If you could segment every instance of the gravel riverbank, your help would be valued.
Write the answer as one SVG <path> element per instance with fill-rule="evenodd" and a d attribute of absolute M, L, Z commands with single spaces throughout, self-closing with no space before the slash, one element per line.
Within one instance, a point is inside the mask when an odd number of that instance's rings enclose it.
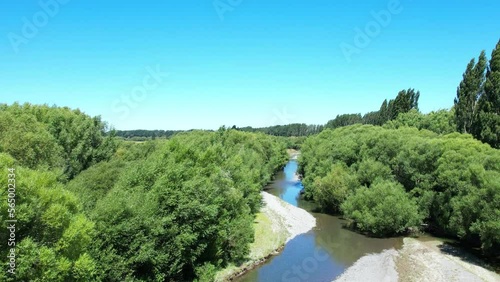
<path fill-rule="evenodd" d="M 296 236 L 307 232 L 316 226 L 316 219 L 311 214 L 304 210 L 287 203 L 277 197 L 266 192 L 262 192 L 263 200 L 265 204 L 262 211 L 269 215 L 269 216 L 273 222 L 273 228 L 284 230 L 288 233 L 285 243 L 296 237 Z"/>
<path fill-rule="evenodd" d="M 412 238 L 405 238 L 403 248 L 398 251 L 393 249 L 385 251 L 379 254 L 371 254 L 363 257 L 359 260 L 335 281 L 382 281 L 386 282 L 399 281 L 427 281 L 432 282 L 465 281 L 480 281 L 495 282 L 500 281 L 499 275 L 480 266 L 480 263 L 469 260 L 463 260 L 460 255 L 461 251 L 449 245 L 445 246 L 446 252 L 440 251 L 444 245 L 439 241 L 422 242 Z"/>

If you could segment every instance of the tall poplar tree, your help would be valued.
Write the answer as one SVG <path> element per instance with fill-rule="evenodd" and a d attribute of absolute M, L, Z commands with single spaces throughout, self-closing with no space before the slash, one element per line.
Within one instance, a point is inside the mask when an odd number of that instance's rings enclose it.
<path fill-rule="evenodd" d="M 474 136 L 478 139 L 489 144 L 495 148 L 500 148 L 500 40 L 492 52 L 492 56 L 487 69 L 485 82 L 484 85 L 484 91 L 480 97 L 479 97 L 477 113 L 475 117 L 474 127 Z"/>
<path fill-rule="evenodd" d="M 478 99 L 483 91 L 485 76 L 485 72 L 487 64 L 487 60 L 485 51 L 482 51 L 480 55 L 477 63 L 475 63 L 475 59 L 472 59 L 467 66 L 465 73 L 463 74 L 463 78 L 457 90 L 457 96 L 454 101 L 455 109 L 455 117 L 458 131 L 462 133 L 472 133 L 473 129 L 474 117 L 476 116 Z"/>
<path fill-rule="evenodd" d="M 385 99 L 382 104 L 379 110 L 379 118 L 378 125 L 382 125 L 389 120 L 389 111 L 387 99 Z"/>
<path fill-rule="evenodd" d="M 410 88 L 407 90 L 401 90 L 398 94 L 394 100 L 390 100 L 388 106 L 388 120 L 396 119 L 399 114 L 408 112 L 412 109 L 416 109 L 418 112 L 418 101 L 420 96 L 420 92 L 414 89 Z"/>

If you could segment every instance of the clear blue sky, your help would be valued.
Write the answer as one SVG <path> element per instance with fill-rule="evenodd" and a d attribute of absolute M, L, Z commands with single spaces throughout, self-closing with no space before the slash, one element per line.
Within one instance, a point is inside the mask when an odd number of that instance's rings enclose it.
<path fill-rule="evenodd" d="M 219 9 L 235 4 L 230 10 L 216 10 L 213 0 L 111 1 L 69 0 L 43 8 L 38 1 L 5 0 L 0 2 L 0 103 L 20 102 L 45 103 L 78 108 L 91 115 L 99 115 L 118 129 L 186 129 L 193 128 L 216 129 L 221 125 L 260 126 L 298 122 L 322 124 L 339 114 L 376 111 L 384 99 L 395 97 L 399 90 L 411 87 L 421 91 L 420 108 L 423 112 L 452 107 L 457 86 L 468 61 L 485 49 L 489 55 L 500 37 L 500 1 L 421 1 L 401 0 L 397 10 L 379 31 L 373 29 L 371 42 L 361 48 L 347 60 L 340 46 L 344 43 L 355 47 L 356 28 L 364 29 L 374 18 L 371 11 L 388 10 L 389 1 L 309 0 L 268 1 L 260 0 L 216 0 Z M 158 67 L 161 74 L 157 81 L 150 79 L 148 72 Z M 144 80 L 149 89 L 143 87 Z"/>

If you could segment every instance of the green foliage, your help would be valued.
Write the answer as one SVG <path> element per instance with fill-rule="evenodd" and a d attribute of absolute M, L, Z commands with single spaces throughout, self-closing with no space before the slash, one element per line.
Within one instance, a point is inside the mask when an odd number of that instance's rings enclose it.
<path fill-rule="evenodd" d="M 373 159 L 365 159 L 357 164 L 357 178 L 361 185 L 365 186 L 370 187 L 373 182 L 378 179 L 389 180 L 387 179 L 392 179 L 391 168 L 387 166 L 380 162 L 376 161 Z"/>
<path fill-rule="evenodd" d="M 198 279 L 194 281 L 202 282 L 209 282 L 213 281 L 215 275 L 217 271 L 217 268 L 213 265 L 208 263 L 201 266 L 196 269 L 196 277 L 197 275 Z"/>
<path fill-rule="evenodd" d="M 94 260 L 86 253 L 82 255 L 81 255 L 75 263 L 74 262 L 73 273 L 74 281 L 82 281 L 80 282 L 88 281 L 92 281 L 96 276 L 96 265 Z"/>
<path fill-rule="evenodd" d="M 393 232 L 402 232 L 407 225 L 401 223 L 397 229 L 376 229 L 375 225 L 386 223 L 375 221 L 373 213 L 361 209 L 375 185 L 382 190 L 382 186 L 403 188 L 411 203 L 411 216 L 416 207 L 418 215 L 436 231 L 482 247 L 485 252 L 494 253 L 498 248 L 500 242 L 497 235 L 498 225 L 500 166 L 500 151 L 473 139 L 471 135 L 455 133 L 444 135 L 440 135 L 427 130 L 402 126 L 395 129 L 390 129 L 394 123 L 388 123 L 385 128 L 365 125 L 357 125 L 322 131 L 319 135 L 308 138 L 302 146 L 299 162 L 307 197 L 315 200 L 323 206 L 330 204 L 335 207 L 347 202 L 337 195 L 345 190 L 342 182 L 335 178 L 331 172 L 333 166 L 346 169 L 366 188 L 349 193 L 347 199 L 356 196 L 360 191 L 364 195 L 352 199 L 343 211 L 345 215 L 361 225 L 363 230 L 380 235 Z M 401 220 L 397 216 L 381 206 L 377 212 L 388 211 L 384 218 L 388 222 Z M 410 112 L 407 116 L 419 116 L 418 112 Z M 396 121 L 406 119 L 404 113 Z M 407 219 L 416 219 L 412 216 Z"/>
<path fill-rule="evenodd" d="M 34 106 L 29 108 L 38 120 L 48 125 L 51 133 L 58 141 L 59 145 L 63 148 L 63 155 L 65 162 L 64 173 L 70 179 L 74 178 L 78 173 L 101 161 L 109 159 L 114 153 L 116 146 L 112 135 L 106 136 L 106 125 L 101 121 L 100 117 L 95 117 L 91 118 L 78 110 L 71 110 L 67 108 L 49 108 L 45 106 Z"/>
<path fill-rule="evenodd" d="M 299 150 L 306 139 L 308 137 L 303 136 L 297 137 L 291 136 L 293 137 L 285 137 L 281 138 L 282 142 L 283 142 L 286 144 L 286 148 L 288 149 L 292 149 Z"/>
<path fill-rule="evenodd" d="M 396 182 L 390 181 L 382 181 L 374 184 L 369 188 L 360 188 L 352 195 L 348 197 L 341 207 L 345 217 L 352 220 L 356 223 L 356 227 L 361 231 L 380 236 L 385 236 L 403 233 L 410 227 L 418 226 L 421 221 L 421 216 L 418 212 L 417 204 L 405 192 L 402 186 Z"/>
<path fill-rule="evenodd" d="M 49 132 L 47 126 L 39 122 L 31 115 L 25 112 L 15 113 L 6 110 L 0 109 L 0 152 L 4 152 L 11 155 L 23 165 L 30 168 L 46 167 L 53 168 L 62 166 L 63 160 L 61 156 L 62 152 L 62 148 L 58 145 L 57 141 Z"/>
<path fill-rule="evenodd" d="M 477 106 L 477 113 L 475 117 L 475 129 L 473 133 L 476 138 L 491 145 L 493 148 L 500 148 L 500 41 L 499 41 L 492 53 L 492 55 L 486 74 L 484 85 L 484 93 L 479 98 Z"/>
<path fill-rule="evenodd" d="M 424 129 L 429 130 L 435 132 L 439 134 L 447 134 L 455 132 L 456 128 L 454 116 L 453 111 L 441 110 L 429 113 L 430 114 L 423 114 L 417 111 L 415 108 L 406 113 L 399 114 L 397 118 L 384 124 L 384 128 L 395 129 L 402 127 L 415 127 L 421 130 Z"/>
<path fill-rule="evenodd" d="M 379 110 L 366 113 L 365 115 L 361 116 L 361 114 L 348 114 L 338 115 L 335 119 L 328 121 L 324 128 L 325 129 L 330 129 L 357 124 L 361 124 L 382 125 L 389 121 L 396 119 L 400 115 L 407 113 L 411 111 L 418 113 L 418 101 L 420 96 L 420 92 L 410 88 L 411 89 L 400 91 L 395 99 L 388 100 L 384 100 Z M 415 119 L 416 114 L 412 114 L 411 116 L 405 117 L 395 125 L 401 127 L 401 123 L 407 126 L 417 126 Z M 425 126 L 432 126 L 431 123 Z M 410 124 L 406 124 L 409 120 Z"/>
<path fill-rule="evenodd" d="M 211 271 L 200 276 L 200 269 L 207 270 L 220 267 L 232 261 L 243 259 L 247 255 L 249 243 L 253 241 L 253 215 L 260 207 L 260 189 L 270 178 L 276 169 L 286 161 L 285 145 L 272 137 L 222 129 L 215 133 L 195 132 L 179 134 L 163 144 L 145 159 L 134 161 L 127 166 L 111 190 L 107 191 L 102 199 L 98 200 L 90 216 L 97 224 L 97 232 L 101 235 L 94 243 L 93 256 L 97 257 L 99 262 L 98 276 L 103 280 L 122 280 L 130 278 L 158 281 L 171 280 L 181 281 L 192 280 L 196 277 L 203 281 L 209 280 Z"/>
<path fill-rule="evenodd" d="M 395 100 L 384 101 L 380 111 L 370 113 L 361 118 L 360 114 L 339 116 L 326 126 L 338 129 L 323 131 L 323 126 L 296 124 L 257 129 L 247 128 L 220 129 L 215 132 L 202 131 L 176 132 L 174 136 L 139 143 L 119 140 L 98 117 L 91 118 L 78 110 L 26 104 L 0 105 L 0 170 L 16 167 L 17 195 L 16 210 L 17 219 L 18 281 L 211 281 L 217 269 L 246 258 L 253 235 L 254 214 L 261 208 L 261 189 L 288 159 L 286 148 L 301 149 L 299 172 L 304 175 L 306 197 L 317 201 L 324 210 L 337 213 L 341 212 L 361 230 L 378 236 L 399 234 L 423 221 L 446 234 L 477 245 L 494 255 L 500 247 L 500 152 L 466 135 L 454 132 L 454 112 L 442 110 L 424 115 L 418 112 L 419 93 L 409 89 L 400 92 Z M 496 130 L 498 51 L 494 51 L 486 77 L 484 94 L 479 99 L 475 125 L 482 129 L 473 135 L 495 146 Z M 0 210 L 7 210 L 6 190 L 0 192 Z M 5 244 L 0 247 L 1 262 L 5 262 L 7 250 Z M 7 173 L 0 175 L 0 185 L 7 187 Z M 153 132 L 152 139 L 172 132 Z M 7 241 L 7 232 L 0 232 L 0 241 Z M 2 272 L 0 281 L 13 281 Z M 380 127 L 352 123 L 386 124 Z M 0 221 L 6 220 L 6 213 L 0 213 Z"/>
<path fill-rule="evenodd" d="M 493 51 L 491 59 L 488 64 L 485 51 L 481 52 L 478 62 L 473 59 L 468 64 L 462 80 L 457 91 L 457 96 L 454 101 L 455 105 L 455 118 L 458 131 L 464 133 L 470 133 L 477 139 L 489 144 L 494 148 L 500 148 L 500 40 Z"/>
<path fill-rule="evenodd" d="M 258 132 L 275 136 L 291 137 L 308 136 L 316 134 L 323 130 L 323 125 L 310 125 L 294 123 L 294 124 L 283 125 L 269 126 L 271 127 L 256 128 L 248 127 L 238 128 L 234 125 L 233 128 L 234 129 L 247 132 Z"/>
<path fill-rule="evenodd" d="M 23 105 L 15 104 L 9 106 L 3 105 L 0 109 L 0 152 L 7 152 L 27 167 L 34 168 L 41 166 L 52 168 L 60 168 L 66 177 L 71 179 L 79 173 L 94 164 L 110 158 L 116 149 L 116 144 L 112 135 L 105 136 L 107 128 L 99 117 L 90 117 L 77 110 L 72 110 L 65 108 L 42 106 L 36 106 L 27 103 Z"/>
<path fill-rule="evenodd" d="M 454 116 L 454 110 L 453 108 L 450 110 L 443 110 L 433 111 L 426 115 L 421 129 L 426 129 L 435 132 L 439 134 L 447 134 L 455 132 L 456 126 Z"/>
<path fill-rule="evenodd" d="M 116 132 L 116 136 L 121 138 L 135 140 L 140 140 L 136 138 L 142 138 L 141 141 L 150 140 L 158 138 L 169 138 L 178 133 L 183 132 L 184 131 L 168 130 L 117 130 Z"/>
<path fill-rule="evenodd" d="M 463 78 L 457 90 L 457 96 L 454 101 L 455 107 L 455 113 L 457 128 L 458 131 L 462 133 L 473 133 L 473 124 L 477 109 L 477 100 L 483 91 L 487 61 L 486 55 L 484 51 L 482 51 L 477 63 L 475 63 L 475 59 L 472 59 L 467 66 L 465 73 L 463 74 Z"/>
<path fill-rule="evenodd" d="M 378 111 L 371 111 L 373 112 L 369 112 L 364 115 L 363 116 L 363 124 L 379 125 L 381 117 L 381 113 Z"/>
<path fill-rule="evenodd" d="M 420 95 L 419 91 L 415 92 L 415 90 L 410 88 L 411 89 L 400 91 L 394 100 L 390 100 L 387 108 L 389 119 L 392 120 L 398 117 L 398 115 L 402 113 L 406 113 L 413 109 L 418 110 L 418 102 Z"/>
<path fill-rule="evenodd" d="M 98 200 L 103 198 L 112 188 L 121 176 L 127 164 L 128 163 L 118 160 L 114 160 L 110 162 L 102 162 L 89 168 L 81 173 L 67 184 L 67 189 L 75 194 L 79 199 L 82 204 L 83 210 L 87 215 L 93 210 Z"/>
<path fill-rule="evenodd" d="M 192 280 L 211 281 L 216 270 L 232 262 L 240 261 L 248 255 L 249 245 L 253 240 L 253 219 L 261 204 L 261 189 L 288 159 L 286 151 L 287 142 L 282 138 L 221 128 L 218 132 L 193 131 L 178 134 L 170 140 L 157 140 L 139 143 L 116 140 L 99 117 L 91 118 L 79 111 L 63 108 L 14 104 L 10 106 L 0 104 L 0 170 L 15 167 L 17 184 L 16 204 L 18 267 L 16 277 L 17 281 L 188 281 Z M 7 193 L 4 189 L 0 194 L 0 209 L 7 210 Z M 4 243 L 0 247 L 1 263 L 6 261 L 7 247 Z M 0 174 L 0 185 L 7 187 L 7 173 Z M 0 280 L 10 281 L 14 278 L 1 273 Z M 7 232 L 0 232 L 0 240 L 7 242 Z M 0 221 L 6 220 L 6 213 L 0 213 Z M 294 140 L 295 145 L 304 140 Z"/>
<path fill-rule="evenodd" d="M 323 209 L 336 213 L 340 212 L 340 206 L 344 201 L 359 185 L 358 181 L 344 165 L 340 164 L 334 164 L 331 170 L 324 178 L 315 178 L 314 184 L 316 191 L 315 197 Z"/>
<path fill-rule="evenodd" d="M 379 112 L 378 122 L 374 125 L 383 125 L 383 124 L 391 119 L 391 113 L 389 107 L 389 102 L 388 104 L 387 100 L 384 100 L 380 108 L 378 114 Z"/>
<path fill-rule="evenodd" d="M 335 119 L 328 121 L 324 128 L 327 128 L 334 129 L 339 127 L 353 125 L 359 123 L 359 124 L 363 123 L 363 118 L 362 120 L 361 114 L 344 114 L 342 115 L 338 115 Z"/>
<path fill-rule="evenodd" d="M 86 272 L 86 279 L 81 279 L 82 257 L 85 258 L 86 267 L 92 267 L 96 263 L 87 253 L 94 236 L 94 224 L 81 213 L 77 198 L 65 189 L 57 180 L 57 173 L 41 170 L 36 171 L 14 165 L 16 177 L 16 236 L 17 262 L 16 281 L 91 281 L 94 277 L 92 272 Z M 5 154 L 0 154 L 0 159 L 8 161 L 0 163 L 0 170 L 6 172 L 8 168 L 12 167 L 13 160 Z M 0 193 L 0 209 L 6 212 L 7 194 L 5 190 Z M 5 244 L 1 244 L 0 249 L 3 264 L 10 248 Z M 7 188 L 7 174 L 3 172 L 0 176 L 0 185 Z M 2 241 L 7 242 L 7 232 L 1 232 L 0 237 Z M 7 219 L 5 213 L 1 213 L 0 218 L 2 222 Z"/>
<path fill-rule="evenodd" d="M 480 239 L 482 249 L 486 250 L 492 253 L 492 254 L 500 248 L 500 174 L 496 172 L 488 171 L 483 175 L 483 188 L 477 190 L 470 204 L 476 204 L 475 206 L 463 207 L 477 210 L 475 213 L 480 219 L 473 222 L 468 231 L 472 234 L 477 234 Z M 491 199 L 491 201 L 485 201 L 484 198 Z"/>
<path fill-rule="evenodd" d="M 420 92 L 410 88 L 411 89 L 405 90 L 401 90 L 398 94 L 395 99 L 391 99 L 390 101 L 384 100 L 378 112 L 372 112 L 365 115 L 364 120 L 364 124 L 381 125 L 387 122 L 395 119 L 401 114 L 407 113 L 412 110 L 418 111 L 418 101 L 420 96 Z"/>
<path fill-rule="evenodd" d="M 156 140 L 154 141 L 150 141 L 142 142 L 138 143 L 125 141 L 126 142 L 120 142 L 114 156 L 114 160 L 121 160 L 127 162 L 131 161 L 142 160 L 146 158 L 155 152 L 163 143 L 163 141 Z"/>

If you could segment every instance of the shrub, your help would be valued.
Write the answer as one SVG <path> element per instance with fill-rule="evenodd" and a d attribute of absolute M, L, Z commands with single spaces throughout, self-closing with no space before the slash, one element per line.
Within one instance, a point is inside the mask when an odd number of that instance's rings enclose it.
<path fill-rule="evenodd" d="M 383 236 L 394 235 L 404 233 L 410 227 L 419 225 L 422 219 L 421 215 L 419 214 L 416 202 L 408 197 L 403 188 L 399 183 L 391 181 L 381 181 L 373 184 L 371 188 L 360 188 L 353 194 L 347 198 L 345 202 L 340 206 L 346 218 L 354 221 L 356 225 L 361 231 L 369 233 L 376 236 Z"/>

